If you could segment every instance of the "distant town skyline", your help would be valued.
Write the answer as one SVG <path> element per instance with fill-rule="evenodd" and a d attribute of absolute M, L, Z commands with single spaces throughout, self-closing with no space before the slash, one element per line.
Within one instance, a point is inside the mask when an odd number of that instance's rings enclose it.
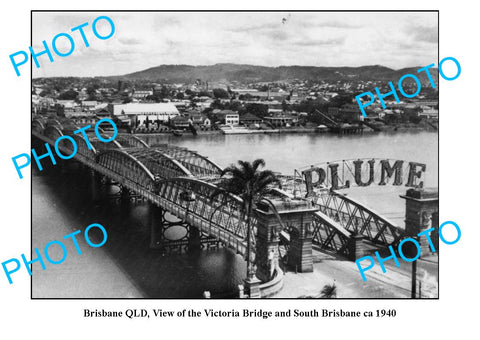
<path fill-rule="evenodd" d="M 86 22 L 90 24 L 84 29 L 91 46 L 86 48 L 77 32 L 72 34 L 76 44 L 74 52 L 70 56 L 62 58 L 54 55 L 55 63 L 50 63 L 45 55 L 38 58 L 42 68 L 33 67 L 33 77 L 78 76 L 82 77 L 124 75 L 164 64 L 209 65 L 224 63 L 244 64 L 264 66 L 324 66 L 328 67 L 380 65 L 395 69 L 420 66 L 436 63 L 438 58 L 438 12 L 34 12 L 32 26 L 33 50 L 42 51 L 42 40 L 46 40 L 50 47 L 53 36 Z M 93 37 L 91 22 L 100 15 L 107 15 L 114 21 L 116 29 L 115 35 L 107 40 L 100 40 Z"/>

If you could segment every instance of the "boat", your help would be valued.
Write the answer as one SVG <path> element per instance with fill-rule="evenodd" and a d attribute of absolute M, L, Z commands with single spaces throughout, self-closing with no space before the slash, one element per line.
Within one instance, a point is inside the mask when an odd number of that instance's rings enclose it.
<path fill-rule="evenodd" d="M 172 130 L 172 134 L 175 136 L 182 136 L 183 134 L 181 130 Z"/>
<path fill-rule="evenodd" d="M 223 134 L 249 134 L 254 133 L 251 129 L 250 131 L 247 127 L 241 126 L 223 125 L 221 126 L 220 127 L 220 131 L 221 130 Z"/>

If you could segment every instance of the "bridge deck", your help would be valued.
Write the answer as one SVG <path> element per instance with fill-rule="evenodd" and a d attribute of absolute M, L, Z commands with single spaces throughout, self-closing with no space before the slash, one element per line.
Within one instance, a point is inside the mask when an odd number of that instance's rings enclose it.
<path fill-rule="evenodd" d="M 339 223 L 335 221 L 322 212 L 319 211 L 314 213 L 315 216 L 323 222 L 327 224 L 338 232 L 344 236 L 348 238 L 351 237 L 351 232 L 346 229 Z"/>
<path fill-rule="evenodd" d="M 73 137 L 79 148 L 74 158 L 100 174 L 106 176 L 119 184 L 196 227 L 205 233 L 216 238 L 242 255 L 246 256 L 246 223 L 241 199 L 231 194 L 224 193 L 213 200 L 213 194 L 219 191 L 217 185 L 222 169 L 208 158 L 186 148 L 164 144 L 151 147 L 138 137 L 128 134 L 119 134 L 113 142 L 104 143 L 92 134 L 88 134 L 93 146 L 89 148 L 82 137 L 72 132 L 79 127 L 71 122 L 61 122 L 53 119 L 47 120 L 43 119 L 32 122 L 32 136 L 53 146 L 58 138 L 66 133 Z M 316 203 L 320 211 L 314 214 L 314 242 L 348 255 L 348 245 L 352 234 L 356 233 L 366 236 L 371 242 L 386 245 L 397 242 L 403 235 L 403 230 L 381 216 L 372 209 L 349 197 L 335 192 L 329 192 L 317 196 Z M 73 151 L 71 142 L 59 143 L 59 148 L 64 155 L 70 155 Z M 182 197 L 186 194 L 195 195 L 194 203 L 186 202 Z M 253 224 L 252 242 L 255 243 L 255 218 Z M 287 199 L 291 196 L 276 190 Z M 108 137 L 109 133 L 102 133 L 103 137 Z M 251 257 L 256 249 L 253 245 Z"/>

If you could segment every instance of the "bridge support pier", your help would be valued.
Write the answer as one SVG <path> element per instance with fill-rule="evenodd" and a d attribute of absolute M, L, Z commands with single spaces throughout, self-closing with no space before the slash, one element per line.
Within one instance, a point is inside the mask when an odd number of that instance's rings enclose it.
<path fill-rule="evenodd" d="M 120 201 L 121 199 L 122 204 L 130 203 L 130 201 L 131 191 L 126 187 L 121 185 L 120 188 L 120 193 L 119 191 L 120 197 Z"/>
<path fill-rule="evenodd" d="M 112 180 L 107 176 L 103 175 L 101 181 L 103 185 L 108 186 L 112 184 Z"/>
<path fill-rule="evenodd" d="M 162 208 L 158 207 L 153 203 L 149 201 L 149 213 L 148 220 L 150 231 L 150 245 L 149 245 L 151 249 L 157 249 L 162 246 L 163 228 L 163 212 Z"/>
<path fill-rule="evenodd" d="M 188 236 L 188 250 L 191 251 L 199 250 L 201 247 L 201 231 L 193 226 L 189 225 L 188 228 L 189 231 Z"/>
<path fill-rule="evenodd" d="M 91 196 L 92 201 L 96 201 L 99 199 L 100 193 L 99 194 L 100 186 L 100 180 L 98 174 L 96 174 L 95 170 L 91 169 L 89 169 L 90 184 Z"/>
<path fill-rule="evenodd" d="M 120 186 L 120 191 L 118 195 L 117 202 L 119 203 L 119 207 L 120 211 L 119 212 L 122 219 L 124 218 L 127 219 L 130 213 L 131 209 L 130 190 L 124 186 Z"/>
<path fill-rule="evenodd" d="M 406 226 L 406 235 L 412 237 L 416 237 L 418 233 L 433 227 L 435 230 L 430 233 L 430 237 L 437 251 L 438 251 L 439 243 L 438 229 L 439 225 L 438 215 L 439 207 L 438 188 L 419 188 L 407 190 L 406 195 L 399 196 L 406 199 L 406 218 L 405 222 Z M 421 249 L 421 255 L 431 254 L 432 252 L 427 239 L 423 236 L 418 239 Z"/>

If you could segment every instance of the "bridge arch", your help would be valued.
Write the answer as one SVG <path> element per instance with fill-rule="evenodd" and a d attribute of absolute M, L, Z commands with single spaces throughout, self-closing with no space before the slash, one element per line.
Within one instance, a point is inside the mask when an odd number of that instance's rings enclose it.
<path fill-rule="evenodd" d="M 135 183 L 148 190 L 153 190 L 155 186 L 155 177 L 147 167 L 135 157 L 124 150 L 119 149 L 119 150 L 114 149 L 100 152 L 96 157 L 96 162 L 100 165 L 115 173 L 115 174 L 125 178 L 130 181 Z"/>
<path fill-rule="evenodd" d="M 222 168 L 208 158 L 188 149 L 181 147 L 164 144 L 165 145 L 156 146 L 155 149 L 177 160 L 195 176 L 217 176 L 221 174 Z"/>
<path fill-rule="evenodd" d="M 38 133 L 43 134 L 44 130 L 45 130 L 45 126 L 42 121 L 38 119 L 34 119 L 32 122 L 32 130 L 37 132 Z"/>
<path fill-rule="evenodd" d="M 119 133 L 115 138 L 116 142 L 117 140 L 121 146 L 127 148 L 131 147 L 138 148 L 149 148 L 149 145 L 144 141 L 138 137 L 130 134 L 123 134 Z"/>
<path fill-rule="evenodd" d="M 182 163 L 154 148 L 136 148 L 134 149 L 125 149 L 126 152 L 133 156 L 148 168 L 155 178 L 164 179 L 168 179 L 178 177 L 193 177 L 193 175 Z"/>
<path fill-rule="evenodd" d="M 54 118 L 49 118 L 47 121 L 46 125 L 47 127 L 50 126 L 56 126 L 61 130 L 63 129 L 63 125 L 60 122 L 60 121 Z"/>
<path fill-rule="evenodd" d="M 115 139 L 113 141 L 109 142 L 106 143 L 101 141 L 97 138 L 95 134 L 88 134 L 88 138 L 90 142 L 95 148 L 98 152 L 104 151 L 112 149 L 123 149 L 122 145 Z"/>
<path fill-rule="evenodd" d="M 70 119 L 67 119 L 62 122 L 62 132 L 63 130 L 65 134 L 73 134 L 73 132 L 80 129 L 80 128 L 75 122 L 75 121 L 69 118 Z"/>
<path fill-rule="evenodd" d="M 96 157 L 97 151 L 93 143 L 90 143 L 92 148 L 90 150 L 88 147 L 84 138 L 81 136 L 77 134 L 70 135 L 75 141 L 77 145 L 77 153 L 82 156 L 91 161 L 94 162 L 96 161 Z M 70 148 L 71 144 L 69 143 L 65 145 L 69 148 Z"/>
<path fill-rule="evenodd" d="M 54 141 L 56 141 L 59 137 L 63 136 L 63 133 L 60 128 L 55 125 L 47 125 L 47 126 L 44 131 L 44 135 Z"/>

